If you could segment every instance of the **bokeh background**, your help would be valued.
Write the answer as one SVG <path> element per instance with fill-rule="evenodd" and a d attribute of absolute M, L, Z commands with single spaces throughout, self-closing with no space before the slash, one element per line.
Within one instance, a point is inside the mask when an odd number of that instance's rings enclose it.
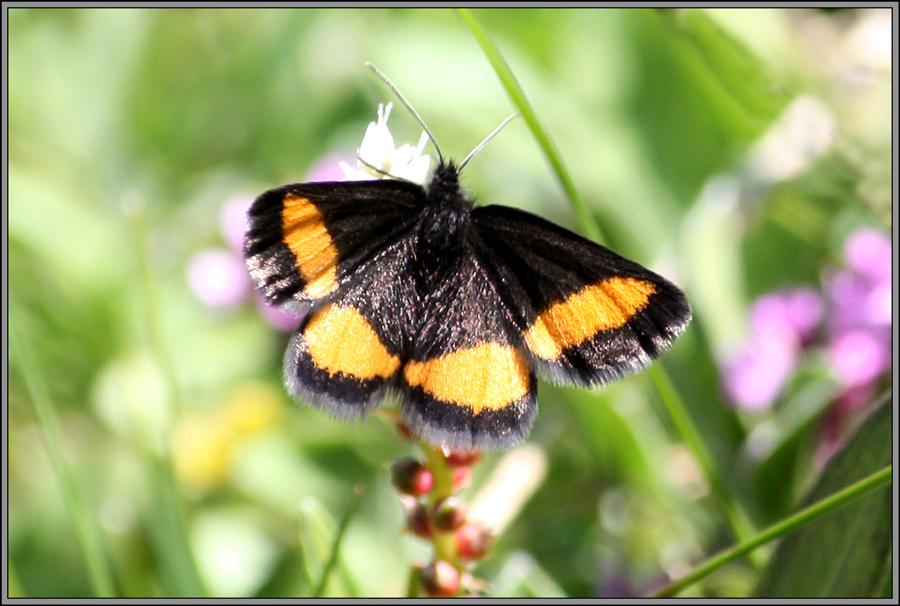
<path fill-rule="evenodd" d="M 9 596 L 94 596 L 99 573 L 84 556 L 92 544 L 115 596 L 308 596 L 313 592 L 354 486 L 366 490 L 350 523 L 326 595 L 403 596 L 410 565 L 430 555 L 422 541 L 401 532 L 404 514 L 390 483 L 389 462 L 417 450 L 380 416 L 346 426 L 288 399 L 281 386 L 280 361 L 294 321 L 262 307 L 252 292 L 238 251 L 244 211 L 252 198 L 271 187 L 327 176 L 341 159 L 351 162 L 378 105 L 395 99 L 363 65 L 369 60 L 389 75 L 429 124 L 445 154 L 461 159 L 514 108 L 464 20 L 454 10 L 8 9 L 9 89 L 8 251 L 11 355 L 8 414 Z M 713 490 L 647 373 L 594 392 L 540 385 L 540 414 L 525 450 L 538 461 L 489 556 L 476 569 L 492 596 L 645 596 L 737 539 L 724 509 L 734 507 L 758 530 L 793 512 L 829 460 L 891 385 L 891 252 L 892 18 L 890 10 L 472 10 L 503 52 L 610 246 L 682 285 L 694 307 L 695 320 L 661 363 L 699 433 L 728 499 Z M 480 201 L 520 207 L 584 232 L 524 121 L 514 121 L 465 168 L 464 183 Z M 740 596 L 759 591 L 774 553 L 771 545 L 687 589 L 683 595 Z M 486 453 L 464 495 L 474 501 L 512 453 Z M 421 128 L 398 104 L 389 122 L 397 142 L 416 143 Z M 865 591 L 890 596 L 883 579 Z"/>

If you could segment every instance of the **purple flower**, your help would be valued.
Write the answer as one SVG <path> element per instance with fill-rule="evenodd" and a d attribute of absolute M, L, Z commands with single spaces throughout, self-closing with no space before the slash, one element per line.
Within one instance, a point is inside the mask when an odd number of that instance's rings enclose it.
<path fill-rule="evenodd" d="M 343 155 L 328 155 L 316 161 L 310 169 L 308 181 L 313 182 L 346 181 L 347 177 L 346 173 L 341 164 L 347 164 L 347 157 Z"/>
<path fill-rule="evenodd" d="M 864 308 L 870 289 L 863 278 L 847 270 L 835 270 L 825 276 L 825 291 L 829 303 L 828 330 L 829 335 L 835 335 L 867 325 L 867 323 L 861 312 Z"/>
<path fill-rule="evenodd" d="M 764 295 L 754 303 L 749 313 L 750 337 L 746 345 L 722 362 L 723 386 L 728 397 L 738 406 L 752 410 L 764 409 L 774 402 L 796 367 L 804 348 L 812 344 L 824 315 L 826 327 L 823 335 L 827 359 L 844 393 L 872 386 L 891 367 L 890 330 L 892 320 L 891 243 L 886 235 L 874 229 L 861 229 L 848 238 L 844 251 L 848 269 L 836 269 L 826 272 L 823 280 L 825 299 L 815 290 L 804 288 Z"/>
<path fill-rule="evenodd" d="M 765 334 L 783 331 L 799 342 L 806 342 L 811 338 L 824 313 L 824 304 L 819 293 L 810 288 L 799 288 L 767 295 L 757 299 L 750 311 L 751 330 Z"/>
<path fill-rule="evenodd" d="M 195 255 L 190 262 L 187 269 L 187 277 L 189 285 L 199 299 L 205 304 L 216 309 L 232 309 L 241 304 L 250 292 L 252 286 L 244 261 L 225 249 L 207 249 Z"/>
<path fill-rule="evenodd" d="M 863 313 L 867 320 L 874 326 L 890 327 L 892 324 L 892 287 L 890 282 L 886 282 L 875 286 L 869 293 L 866 299 Z"/>
<path fill-rule="evenodd" d="M 802 344 L 808 340 L 819 323 L 823 312 L 823 304 L 818 294 L 810 289 L 798 289 L 790 291 L 770 294 L 759 298 L 753 305 L 750 312 L 750 339 L 741 349 L 723 361 L 723 386 L 728 397 L 737 405 L 748 410 L 761 410 L 771 406 L 794 371 L 800 356 Z"/>
<path fill-rule="evenodd" d="M 890 336 L 892 295 L 891 291 L 892 247 L 889 238 L 881 232 L 873 229 L 861 229 L 850 236 L 845 244 L 844 253 L 849 270 L 837 270 L 826 277 L 825 284 L 830 306 L 827 349 L 829 362 L 837 378 L 845 388 L 863 386 L 876 380 L 890 367 Z"/>
<path fill-rule="evenodd" d="M 845 245 L 844 252 L 847 263 L 851 269 L 874 285 L 879 284 L 890 283 L 892 274 L 892 243 L 886 234 L 874 229 L 861 229 L 850 236 Z"/>
<path fill-rule="evenodd" d="M 297 328 L 300 322 L 301 318 L 295 315 L 283 311 L 277 307 L 269 304 L 262 299 L 258 292 L 254 292 L 254 298 L 255 304 L 259 312 L 268 323 L 277 329 L 286 332 L 291 332 Z"/>
<path fill-rule="evenodd" d="M 874 229 L 864 229 L 856 232 L 849 237 L 845 246 L 845 258 L 850 269 L 835 272 L 826 278 L 826 287 L 833 310 L 829 322 L 829 332 L 834 335 L 856 328 L 891 325 L 891 296 L 892 246 L 887 236 Z"/>
<path fill-rule="evenodd" d="M 235 253 L 242 255 L 244 236 L 246 229 L 246 216 L 253 199 L 246 196 L 235 196 L 228 200 L 223 207 L 220 213 L 220 230 L 225 241 Z"/>
<path fill-rule="evenodd" d="M 796 342 L 786 339 L 781 335 L 772 335 L 768 338 L 755 335 L 748 345 L 734 356 L 727 359 L 723 362 L 724 388 L 730 400 L 742 408 L 755 411 L 763 410 L 771 406 L 795 368 L 797 361 L 797 353 Z"/>
<path fill-rule="evenodd" d="M 828 358 L 833 370 L 841 383 L 844 387 L 863 386 L 873 381 L 890 368 L 891 356 L 889 334 L 882 335 L 875 331 L 867 330 L 850 330 L 838 336 L 828 344 Z"/>

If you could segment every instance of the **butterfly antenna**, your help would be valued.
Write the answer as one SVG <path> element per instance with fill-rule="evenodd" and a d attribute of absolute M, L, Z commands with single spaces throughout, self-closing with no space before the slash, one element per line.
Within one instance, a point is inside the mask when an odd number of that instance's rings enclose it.
<path fill-rule="evenodd" d="M 443 156 L 435 138 L 426 124 L 410 103 L 384 73 L 372 64 L 367 62 L 366 66 L 370 69 L 388 86 L 401 102 L 410 112 L 420 124 L 437 151 L 440 163 L 443 164 Z"/>
<path fill-rule="evenodd" d="M 408 181 L 407 179 L 394 175 L 389 172 L 383 170 L 369 163 L 362 158 L 357 155 L 357 160 L 364 165 L 374 171 L 391 179 L 399 180 Z"/>
<path fill-rule="evenodd" d="M 520 116 L 520 113 L 515 113 L 508 117 L 498 126 L 477 146 L 469 153 L 461 163 L 458 169 L 460 172 L 466 164 L 497 134 L 513 119 Z"/>

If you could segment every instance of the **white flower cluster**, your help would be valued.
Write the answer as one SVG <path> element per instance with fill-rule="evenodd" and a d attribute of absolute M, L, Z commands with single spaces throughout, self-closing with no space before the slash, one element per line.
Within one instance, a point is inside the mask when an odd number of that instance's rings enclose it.
<path fill-rule="evenodd" d="M 358 159 L 355 168 L 341 162 L 341 167 L 349 180 L 355 181 L 391 178 L 401 179 L 424 185 L 430 171 L 432 156 L 422 153 L 428 140 L 427 134 L 423 131 L 418 143 L 415 147 L 406 143 L 395 149 L 393 138 L 387 126 L 387 122 L 392 108 L 392 103 L 388 103 L 386 107 L 379 103 L 377 123 L 370 123 L 357 154 Z"/>

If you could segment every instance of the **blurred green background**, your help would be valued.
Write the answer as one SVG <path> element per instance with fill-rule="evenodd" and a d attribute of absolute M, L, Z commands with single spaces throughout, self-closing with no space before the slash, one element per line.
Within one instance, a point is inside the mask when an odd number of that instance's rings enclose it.
<path fill-rule="evenodd" d="M 416 449 L 377 415 L 358 425 L 342 425 L 289 400 L 281 386 L 281 359 L 289 334 L 267 323 L 249 296 L 238 307 L 212 308 L 190 286 L 188 268 L 201 250 L 229 251 L 221 226 L 223 209 L 278 185 L 307 180 L 317 162 L 337 154 L 351 161 L 378 104 L 394 101 L 389 90 L 363 66 L 369 60 L 389 75 L 428 123 L 446 154 L 460 159 L 514 109 L 463 19 L 454 10 L 9 9 L 9 296 L 12 354 L 9 389 L 9 567 L 11 596 L 91 596 L 95 591 L 79 538 L 95 536 L 116 595 L 310 596 L 354 486 L 366 486 L 359 511 L 350 522 L 328 595 L 403 596 L 410 564 L 429 558 L 420 540 L 400 533 L 404 515 L 389 480 L 388 464 Z M 498 43 L 611 247 L 679 283 L 694 305 L 695 321 L 662 362 L 709 450 L 728 493 L 759 529 L 790 512 L 818 472 L 819 425 L 838 389 L 820 363 L 809 363 L 776 405 L 761 411 L 738 410 L 723 397 L 718 363 L 747 333 L 747 309 L 756 296 L 794 285 L 817 285 L 824 266 L 840 262 L 843 242 L 859 226 L 891 230 L 890 10 L 483 10 L 471 12 Z M 547 473 L 476 572 L 489 583 L 491 595 L 617 596 L 646 594 L 736 540 L 721 508 L 645 373 L 595 392 L 540 385 L 540 415 L 529 440 L 548 461 Z M 464 184 L 480 202 L 518 206 L 584 232 L 523 120 L 514 121 L 465 168 Z M 690 589 L 685 595 L 748 595 L 760 572 L 743 560 Z M 506 453 L 487 453 L 464 495 L 474 500 Z M 389 122 L 397 142 L 416 142 L 421 128 L 397 106 Z M 49 434 L 34 410 L 43 386 L 56 414 L 58 435 Z M 68 492 L 48 454 L 56 447 L 70 470 L 73 489 Z M 86 507 L 79 516 L 69 494 Z"/>

